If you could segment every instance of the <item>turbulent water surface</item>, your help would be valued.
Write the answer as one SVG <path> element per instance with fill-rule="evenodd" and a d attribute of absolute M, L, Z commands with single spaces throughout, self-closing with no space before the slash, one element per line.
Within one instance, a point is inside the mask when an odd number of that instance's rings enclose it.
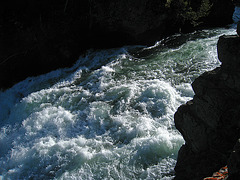
<path fill-rule="evenodd" d="M 80 58 L 78 62 L 71 68 L 62 69 L 37 77 L 26 79 L 5 92 L 0 92 L 0 179 L 145 179 L 172 179 L 174 175 L 174 168 L 178 151 L 184 140 L 174 126 L 173 116 L 179 106 L 192 98 L 194 94 L 191 87 L 193 80 L 206 70 L 210 70 L 220 65 L 217 56 L 216 44 L 219 36 L 223 34 L 235 34 L 234 29 L 215 29 L 196 32 L 185 35 L 177 35 L 164 39 L 152 47 L 133 46 L 101 51 L 91 51 L 85 56 Z"/>

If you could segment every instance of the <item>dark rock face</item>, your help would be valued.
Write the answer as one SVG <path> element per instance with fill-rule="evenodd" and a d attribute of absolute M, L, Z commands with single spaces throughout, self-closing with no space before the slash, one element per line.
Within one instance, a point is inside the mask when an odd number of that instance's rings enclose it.
<path fill-rule="evenodd" d="M 233 0 L 233 4 L 236 6 L 239 6 L 240 8 L 240 0 Z"/>
<path fill-rule="evenodd" d="M 240 136 L 240 80 L 240 56 L 239 52 L 240 44 L 240 38 L 236 36 L 221 36 L 218 42 L 218 55 L 219 59 L 222 63 L 221 67 L 217 68 L 210 72 L 206 72 L 196 79 L 192 85 L 195 95 L 192 101 L 189 102 L 185 105 L 181 105 L 175 115 L 175 123 L 176 127 L 182 134 L 186 142 L 181 148 L 179 152 L 177 164 L 175 168 L 176 174 L 176 179 L 201 179 L 210 175 L 222 167 L 226 165 L 231 152 L 236 142 Z M 231 171 L 231 167 L 229 167 L 229 171 Z"/>
<path fill-rule="evenodd" d="M 139 0 L 136 4 L 136 1 L 132 0 L 113 1 L 109 0 L 103 1 L 95 1 L 92 10 L 93 26 L 99 26 L 96 28 L 102 29 L 106 29 L 111 32 L 120 32 L 124 34 L 128 34 L 132 41 L 136 43 L 152 43 L 156 41 L 156 39 L 160 38 L 169 33 L 170 34 L 177 31 L 181 24 L 175 24 L 182 17 L 177 17 L 177 14 L 173 12 L 171 8 L 166 5 L 167 1 L 159 1 Z"/>
<path fill-rule="evenodd" d="M 226 25 L 225 22 L 229 22 L 227 23 L 230 24 L 232 23 L 232 15 L 230 18 L 229 14 L 231 11 L 233 15 L 233 10 L 232 12 L 231 8 L 233 4 L 232 1 L 220 0 L 210 0 L 210 5 L 212 5 L 210 12 L 209 12 L 208 16 L 201 18 L 200 22 L 202 22 L 202 26 L 209 27 L 223 26 Z"/>
<path fill-rule="evenodd" d="M 123 0 L 119 1 L 105 0 L 83 0 L 79 1 L 73 0 L 51 0 L 51 2 L 46 0 L 9 0 L 0 5 L 0 88 L 7 88 L 29 76 L 33 76 L 48 72 L 61 67 L 71 66 L 78 58 L 81 53 L 90 48 L 109 48 L 132 44 L 152 44 L 163 37 L 177 32 L 181 29 L 183 31 L 190 31 L 197 27 L 210 25 L 209 20 L 215 23 L 210 26 L 231 24 L 231 18 L 234 8 L 232 3 L 228 0 L 221 0 L 221 4 L 216 0 L 140 0 L 136 2 L 135 0 Z M 225 18 L 222 17 L 223 13 Z"/>
<path fill-rule="evenodd" d="M 235 146 L 234 147 L 234 148 L 228 161 L 229 175 L 229 179 L 235 180 L 239 179 L 240 173 L 240 140 L 239 138 Z"/>

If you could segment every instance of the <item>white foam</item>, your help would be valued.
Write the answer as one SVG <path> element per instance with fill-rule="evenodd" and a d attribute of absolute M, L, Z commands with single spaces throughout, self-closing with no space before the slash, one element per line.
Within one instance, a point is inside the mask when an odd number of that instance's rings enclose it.
<path fill-rule="evenodd" d="M 154 50 L 154 55 L 149 58 L 138 59 L 129 54 L 125 48 L 94 52 L 90 52 L 79 60 L 72 68 L 61 69 L 51 73 L 34 78 L 30 78 L 18 84 L 5 92 L 0 92 L 0 147 L 0 174 L 5 179 L 24 179 L 28 178 L 37 179 L 143 179 L 170 179 L 174 176 L 172 172 L 175 164 L 178 150 L 184 141 L 179 132 L 175 129 L 173 119 L 174 114 L 179 105 L 184 103 L 194 96 L 190 83 L 201 73 L 201 69 L 211 69 L 219 65 L 216 59 L 216 52 L 213 48 L 216 44 L 217 36 L 191 41 L 175 49 L 155 51 L 158 46 L 147 49 L 149 51 Z M 224 32 L 230 33 L 230 30 L 219 30 L 216 34 L 220 35 Z"/>

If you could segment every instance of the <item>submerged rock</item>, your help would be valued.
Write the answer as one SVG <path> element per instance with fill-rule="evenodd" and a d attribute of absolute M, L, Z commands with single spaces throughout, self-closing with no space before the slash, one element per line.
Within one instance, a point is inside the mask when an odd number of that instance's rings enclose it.
<path fill-rule="evenodd" d="M 236 36 L 223 36 L 219 38 L 218 45 L 218 55 L 219 59 L 222 63 L 221 67 L 215 69 L 209 72 L 206 72 L 199 77 L 193 82 L 192 86 L 195 93 L 194 99 L 180 107 L 175 114 L 175 122 L 176 128 L 180 131 L 184 138 L 186 143 L 180 149 L 177 162 L 175 169 L 176 173 L 176 179 L 201 179 L 210 176 L 211 174 L 227 164 L 228 159 L 234 146 L 240 135 L 240 80 L 240 56 L 239 52 L 240 46 L 240 38 Z M 231 165 L 229 170 L 231 173 Z"/>

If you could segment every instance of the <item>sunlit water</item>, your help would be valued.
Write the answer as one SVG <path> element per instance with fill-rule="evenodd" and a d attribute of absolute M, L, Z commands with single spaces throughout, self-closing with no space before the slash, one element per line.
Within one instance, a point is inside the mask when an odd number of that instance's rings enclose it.
<path fill-rule="evenodd" d="M 85 56 L 80 58 L 78 62 L 71 68 L 62 69 L 37 77 L 26 79 L 5 92 L 0 92 L 0 179 L 144 179 L 173 179 L 178 150 L 185 141 L 174 126 L 173 116 L 179 106 L 192 98 L 194 94 L 191 87 L 193 80 L 205 71 L 213 69 L 220 65 L 217 56 L 216 44 L 219 36 L 223 34 L 235 34 L 235 29 L 216 29 L 200 31 L 185 35 L 177 35 L 164 39 L 152 47 L 133 46 L 101 51 L 91 51 Z"/>

